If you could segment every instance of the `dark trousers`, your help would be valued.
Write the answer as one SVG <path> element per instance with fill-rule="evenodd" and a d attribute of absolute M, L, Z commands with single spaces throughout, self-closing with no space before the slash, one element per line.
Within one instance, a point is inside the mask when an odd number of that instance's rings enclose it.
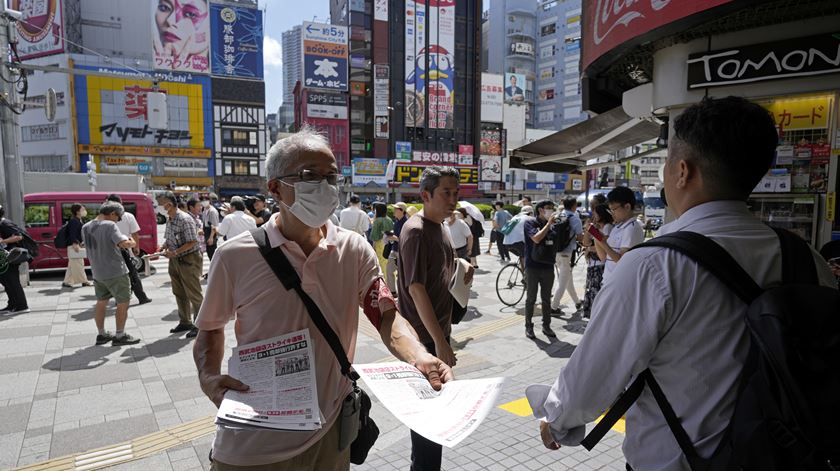
<path fill-rule="evenodd" d="M 8 299 L 8 306 L 13 310 L 28 309 L 28 303 L 23 289 L 20 283 L 20 274 L 19 270 L 20 264 L 10 264 L 5 272 L 0 277 L 0 283 L 5 289 Z"/>
<path fill-rule="evenodd" d="M 504 234 L 499 231 L 494 230 L 493 233 L 495 233 L 495 240 L 500 257 L 505 260 L 510 260 L 510 255 L 504 243 Z"/>
<path fill-rule="evenodd" d="M 410 471 L 440 471 L 442 459 L 442 446 L 423 437 L 411 430 L 411 443 L 412 443 Z M 435 345 L 433 342 L 424 344 L 429 353 L 436 355 Z M 448 344 L 451 340 L 447 338 Z"/>
<path fill-rule="evenodd" d="M 542 319 L 544 328 L 549 326 L 551 321 L 551 297 L 555 276 L 553 267 L 543 268 L 526 267 L 527 290 L 525 319 L 526 327 L 533 327 L 533 320 L 532 322 L 537 295 L 539 289 L 542 305 Z"/>
<path fill-rule="evenodd" d="M 218 243 L 218 234 L 216 237 L 213 245 L 206 244 L 209 239 L 210 235 L 212 231 L 212 226 L 204 226 L 204 236 L 206 248 L 206 254 L 211 262 Z"/>
<path fill-rule="evenodd" d="M 147 297 L 144 291 L 140 277 L 135 266 L 132 262 L 131 256 L 128 249 L 121 249 L 123 259 L 129 271 L 129 275 L 132 291 L 139 301 L 147 300 Z"/>

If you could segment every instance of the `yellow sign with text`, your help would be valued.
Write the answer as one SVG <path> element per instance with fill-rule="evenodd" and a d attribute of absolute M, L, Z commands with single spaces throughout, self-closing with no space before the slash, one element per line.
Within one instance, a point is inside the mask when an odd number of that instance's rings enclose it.
<path fill-rule="evenodd" d="M 783 131 L 813 129 L 827 129 L 831 107 L 831 96 L 823 97 L 782 99 L 767 102 L 758 103 L 770 112 L 776 125 Z"/>
<path fill-rule="evenodd" d="M 136 146 L 125 146 L 101 144 L 79 144 L 78 149 L 79 153 L 84 154 L 107 155 L 136 156 L 184 157 L 207 158 L 211 157 L 211 149 L 154 147 Z"/>
<path fill-rule="evenodd" d="M 835 222 L 836 208 L 836 192 L 831 192 L 826 195 L 826 200 L 825 217 L 826 221 L 831 222 Z"/>

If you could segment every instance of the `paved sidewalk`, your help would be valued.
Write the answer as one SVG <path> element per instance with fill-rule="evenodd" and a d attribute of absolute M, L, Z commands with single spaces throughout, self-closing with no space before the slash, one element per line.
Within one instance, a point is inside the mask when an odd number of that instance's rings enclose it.
<path fill-rule="evenodd" d="M 131 305 L 126 331 L 143 341 L 130 347 L 94 346 L 93 288 L 61 289 L 62 273 L 34 276 L 27 292 L 32 312 L 20 315 L 0 315 L 0 469 L 26 466 L 128 442 L 128 446 L 109 450 L 107 455 L 118 462 L 129 455 L 142 458 L 116 465 L 111 469 L 164 470 L 208 469 L 214 407 L 199 389 L 191 352 L 191 341 L 168 331 L 179 321 L 171 292 L 165 261 L 155 262 L 156 273 L 142 281 L 153 303 L 142 306 Z M 453 330 L 460 362 L 455 371 L 459 378 L 507 376 L 500 404 L 523 398 L 527 384 L 552 381 L 579 341 L 584 322 L 573 318 L 555 319 L 553 326 L 559 338 L 550 342 L 539 333 L 536 342 L 524 338 L 524 299 L 516 309 L 503 306 L 495 295 L 495 278 L 501 266 L 494 256 L 481 255 L 470 309 L 464 322 Z M 481 427 L 454 450 L 444 450 L 444 470 L 505 469 L 624 469 L 620 433 L 611 432 L 592 454 L 579 447 L 550 452 L 540 444 L 537 420 L 495 408 Z M 375 401 L 373 415 L 382 433 L 366 464 L 355 469 L 376 470 L 407 469 L 410 450 L 408 430 Z M 382 361 L 390 356 L 373 329 L 362 316 L 356 354 L 356 362 Z M 52 469 L 78 469 L 82 464 L 107 464 L 103 453 L 50 462 Z M 582 295 L 586 268 L 575 269 L 575 284 Z M 113 331 L 113 310 L 109 310 L 106 327 Z M 232 323 L 228 327 L 228 346 L 233 346 Z"/>

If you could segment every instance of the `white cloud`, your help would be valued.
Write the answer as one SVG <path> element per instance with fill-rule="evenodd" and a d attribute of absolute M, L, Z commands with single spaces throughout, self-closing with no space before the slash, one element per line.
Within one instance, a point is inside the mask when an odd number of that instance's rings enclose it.
<path fill-rule="evenodd" d="M 263 51 L 264 57 L 264 64 L 267 66 L 274 66 L 278 67 L 282 66 L 282 47 L 280 42 L 269 36 L 265 36 L 264 39 Z"/>

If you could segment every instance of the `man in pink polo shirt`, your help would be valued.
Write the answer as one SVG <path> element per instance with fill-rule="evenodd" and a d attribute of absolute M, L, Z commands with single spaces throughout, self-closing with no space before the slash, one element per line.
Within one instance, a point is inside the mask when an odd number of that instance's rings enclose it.
<path fill-rule="evenodd" d="M 339 450 L 339 419 L 342 402 L 352 388 L 350 381 L 342 375 L 337 359 L 310 317 L 297 292 L 286 290 L 263 258 L 251 233 L 247 232 L 228 241 L 216 251 L 210 269 L 206 296 L 195 324 L 200 330 L 194 349 L 194 357 L 202 390 L 218 407 L 227 389 L 246 391 L 248 386 L 220 371 L 226 353 L 224 327 L 234 318 L 236 341 L 241 345 L 308 328 L 312 336 L 319 406 L 325 420 L 321 430 L 293 432 L 218 427 L 212 453 L 214 470 L 296 470 L 301 469 L 348 470 L 350 447 Z M 280 204 L 280 211 L 264 224 L 271 248 L 280 247 L 301 279 L 303 290 L 313 299 L 340 340 L 351 363 L 354 356 L 360 307 L 379 332 L 384 343 L 397 358 L 413 364 L 425 374 L 435 390 L 453 377 L 450 367 L 428 353 L 412 327 L 396 310 L 394 300 L 383 278 L 375 252 L 361 235 L 332 225 L 329 218 L 338 203 L 337 183 L 342 179 L 327 141 L 319 134 L 305 127 L 300 132 L 276 143 L 269 151 L 266 166 L 269 191 Z"/>

